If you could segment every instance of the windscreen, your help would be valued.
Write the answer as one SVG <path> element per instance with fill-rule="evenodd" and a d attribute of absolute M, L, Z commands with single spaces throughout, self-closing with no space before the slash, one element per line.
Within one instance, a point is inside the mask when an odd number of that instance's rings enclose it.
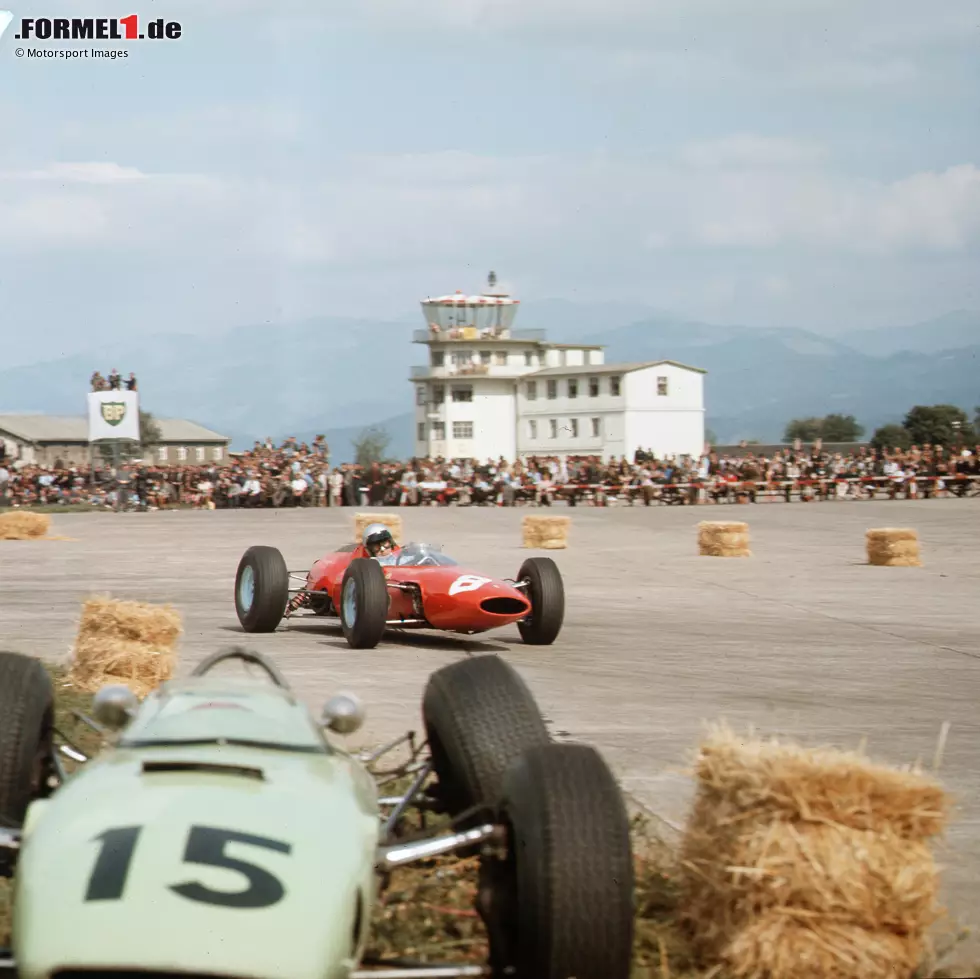
<path fill-rule="evenodd" d="M 453 566 L 458 565 L 456 561 L 443 553 L 433 545 L 421 543 L 409 543 L 396 552 L 377 559 L 381 564 L 387 566 Z"/>

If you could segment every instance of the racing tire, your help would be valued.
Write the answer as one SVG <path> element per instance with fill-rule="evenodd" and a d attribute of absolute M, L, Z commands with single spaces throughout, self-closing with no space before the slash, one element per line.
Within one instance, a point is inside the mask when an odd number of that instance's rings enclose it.
<path fill-rule="evenodd" d="M 454 817 L 478 805 L 493 809 L 499 798 L 505 773 L 511 764 L 529 748 L 549 744 L 551 739 L 533 694 L 515 669 L 495 654 L 466 659 L 442 668 L 431 674 L 423 695 L 422 712 L 434 769 L 438 781 L 437 794 L 446 811 Z"/>
<path fill-rule="evenodd" d="M 517 576 L 517 581 L 528 581 L 527 593 L 532 609 L 529 617 L 518 622 L 518 628 L 524 643 L 534 645 L 549 645 L 554 643 L 562 628 L 565 610 L 565 594 L 561 574 L 553 559 L 545 557 L 531 557 L 523 562 Z"/>
<path fill-rule="evenodd" d="M 0 652 L 0 825 L 20 827 L 23 823 L 30 801 L 47 794 L 47 779 L 52 773 L 51 755 L 53 750 L 54 698 L 52 683 L 42 664 L 34 658 L 11 652 Z M 0 877 L 5 875 L 0 867 Z"/>
<path fill-rule="evenodd" d="M 385 632 L 389 608 L 389 598 L 387 584 L 381 565 L 372 558 L 356 558 L 351 561 L 342 579 L 340 602 L 340 617 L 343 633 L 349 645 L 356 649 L 369 649 L 377 646 Z"/>
<path fill-rule="evenodd" d="M 628 812 L 614 776 L 598 752 L 588 745 L 554 743 L 530 749 L 506 771 L 497 819 L 508 831 L 507 858 L 486 857 L 481 867 L 481 892 L 490 903 L 486 913 L 494 974 L 511 974 L 517 979 L 629 979 L 634 939 L 634 870 Z"/>
<path fill-rule="evenodd" d="M 284 615 L 289 596 L 289 573 L 281 552 L 274 547 L 258 545 L 249 548 L 242 557 L 237 570 L 235 586 L 235 602 L 237 615 L 244 630 L 249 633 L 272 633 L 277 629 Z"/>

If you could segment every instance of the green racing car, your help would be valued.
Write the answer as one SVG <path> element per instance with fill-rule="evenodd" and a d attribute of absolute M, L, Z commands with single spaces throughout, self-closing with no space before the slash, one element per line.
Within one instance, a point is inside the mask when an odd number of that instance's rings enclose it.
<path fill-rule="evenodd" d="M 409 733 L 371 752 L 355 754 L 342 743 L 364 723 L 364 707 L 352 693 L 330 698 L 319 720 L 301 703 L 273 663 L 259 653 L 235 647 L 204 659 L 188 677 L 169 681 L 140 701 L 124 686 L 106 686 L 95 696 L 89 723 L 103 734 L 108 746 L 91 759 L 55 730 L 53 684 L 37 659 L 0 652 L 0 876 L 13 876 L 13 948 L 0 952 L 0 967 L 21 979 L 372 979 L 446 979 L 483 976 L 497 979 L 628 979 L 633 945 L 633 867 L 628 812 L 616 781 L 598 752 L 586 745 L 553 742 L 529 688 L 512 667 L 495 655 L 466 658 L 430 675 L 421 704 L 425 738 Z M 486 927 L 489 955 L 485 964 L 424 963 L 367 956 L 373 911 L 399 867 L 451 854 L 479 857 L 479 883 L 474 904 Z M 244 666 L 237 674 L 213 669 L 229 660 Z"/>

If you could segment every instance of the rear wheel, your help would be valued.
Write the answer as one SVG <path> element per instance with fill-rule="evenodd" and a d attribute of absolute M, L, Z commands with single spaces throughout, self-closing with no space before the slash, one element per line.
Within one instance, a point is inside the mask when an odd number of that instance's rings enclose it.
<path fill-rule="evenodd" d="M 289 573 L 281 552 L 273 547 L 259 545 L 248 548 L 240 561 L 236 577 L 235 592 L 236 610 L 239 620 L 247 633 L 267 633 L 274 632 L 282 620 L 288 600 L 289 584 Z"/>
<path fill-rule="evenodd" d="M 341 587 L 340 616 L 344 636 L 352 648 L 373 648 L 378 645 L 386 628 L 389 606 L 387 582 L 382 569 L 378 562 L 370 558 L 354 558 L 344 573 Z"/>
<path fill-rule="evenodd" d="M 529 748 L 550 743 L 550 738 L 545 723 L 531 691 L 513 667 L 494 654 L 467 659 L 442 668 L 431 675 L 424 693 L 422 711 L 441 801 L 452 816 L 482 803 L 492 807 L 499 797 L 504 774 L 512 762 Z"/>
<path fill-rule="evenodd" d="M 524 643 L 538 645 L 551 645 L 562 630 L 565 608 L 565 599 L 563 582 L 559 569 L 552 559 L 545 557 L 533 557 L 525 560 L 518 573 L 517 580 L 527 582 L 527 595 L 532 607 L 530 615 L 517 624 Z"/>
<path fill-rule="evenodd" d="M 554 743 L 529 749 L 506 773 L 498 818 L 507 829 L 509 841 L 507 858 L 486 858 L 481 868 L 481 909 L 487 921 L 491 944 L 491 963 L 496 973 L 527 979 L 629 979 L 634 933 L 634 873 L 628 813 L 617 783 L 601 756 L 591 746 Z"/>
<path fill-rule="evenodd" d="M 50 678 L 41 663 L 34 658 L 10 652 L 0 652 L 0 825 L 22 825 L 30 801 L 47 793 L 47 779 L 51 772 L 51 756 L 53 743 L 54 697 Z"/>

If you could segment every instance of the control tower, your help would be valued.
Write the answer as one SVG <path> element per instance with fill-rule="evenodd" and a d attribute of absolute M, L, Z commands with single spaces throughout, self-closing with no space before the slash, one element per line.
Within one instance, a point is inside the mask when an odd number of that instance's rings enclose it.
<path fill-rule="evenodd" d="M 467 295 L 460 291 L 450 295 L 426 299 L 421 302 L 422 310 L 432 338 L 458 340 L 511 339 L 511 330 L 520 301 L 497 289 L 497 276 L 492 270 L 488 277 L 486 290 L 478 295 Z M 533 339 L 543 339 L 543 332 L 534 331 L 537 335 Z"/>

